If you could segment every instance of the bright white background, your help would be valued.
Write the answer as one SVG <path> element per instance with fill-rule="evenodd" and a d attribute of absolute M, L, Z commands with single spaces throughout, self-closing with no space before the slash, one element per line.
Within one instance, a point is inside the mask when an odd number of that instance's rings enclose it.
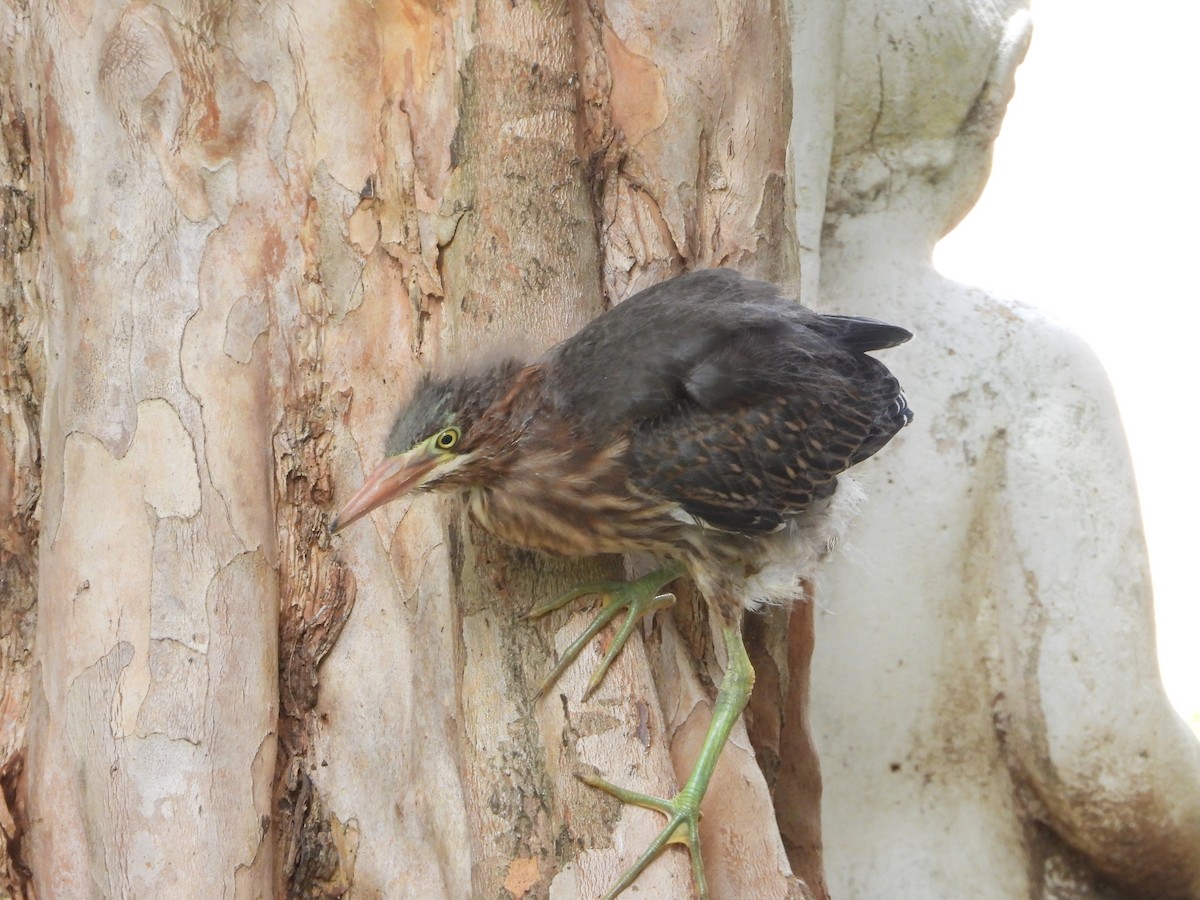
<path fill-rule="evenodd" d="M 1134 459 L 1153 573 L 1160 663 L 1167 691 L 1174 704 L 1200 735 L 1200 612 L 1196 574 L 1200 543 L 1200 292 L 1196 261 L 1200 253 L 1200 88 L 1195 43 L 1200 30 L 1200 4 L 1175 0 L 1147 0 L 1139 4 L 1106 0 L 1034 0 L 1034 37 L 996 148 L 992 175 L 980 204 L 936 250 L 935 264 L 948 276 L 1030 304 L 1084 336 L 1099 355 L 1112 379 Z"/>

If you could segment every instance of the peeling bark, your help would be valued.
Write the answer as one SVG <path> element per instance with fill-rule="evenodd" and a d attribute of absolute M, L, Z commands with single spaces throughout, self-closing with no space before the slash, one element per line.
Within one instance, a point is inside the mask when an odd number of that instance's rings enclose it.
<path fill-rule="evenodd" d="M 353 608 L 356 591 L 353 573 L 330 551 L 324 513 L 332 497 L 332 487 L 327 463 L 334 412 L 329 398 L 318 393 L 327 386 L 315 377 L 316 367 L 300 362 L 286 390 L 287 416 L 275 438 L 278 535 L 280 554 L 280 642 L 278 752 L 275 775 L 275 803 L 279 841 L 277 885 L 280 897 L 341 896 L 352 884 L 357 829 L 341 821 L 327 807 L 307 771 L 314 731 L 319 725 L 316 710 L 319 665 L 336 642 Z"/>
<path fill-rule="evenodd" d="M 40 341 L 42 311 L 34 283 L 36 256 L 33 250 L 37 225 L 33 179 L 30 169 L 30 126 L 15 78 L 21 59 L 15 52 L 0 59 L 0 503 L 9 513 L 0 518 L 0 835 L 0 896 L 29 897 L 30 873 L 21 856 L 28 823 L 24 787 L 26 757 L 25 740 L 30 691 L 31 648 L 36 620 L 37 551 L 41 466 L 39 423 L 44 387 L 44 363 Z"/>

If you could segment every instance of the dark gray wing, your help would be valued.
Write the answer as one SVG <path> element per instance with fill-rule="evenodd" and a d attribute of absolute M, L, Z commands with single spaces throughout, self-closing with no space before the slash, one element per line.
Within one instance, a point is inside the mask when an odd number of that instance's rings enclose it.
<path fill-rule="evenodd" d="M 582 434 L 598 442 L 630 433 L 629 478 L 639 489 L 675 502 L 717 527 L 742 532 L 768 532 L 833 490 L 837 474 L 880 449 L 911 417 L 895 379 L 885 367 L 862 351 L 897 344 L 911 336 L 906 330 L 872 320 L 819 315 L 779 296 L 774 286 L 745 279 L 729 270 L 706 270 L 656 285 L 602 316 L 554 352 L 555 390 L 576 414 Z"/>

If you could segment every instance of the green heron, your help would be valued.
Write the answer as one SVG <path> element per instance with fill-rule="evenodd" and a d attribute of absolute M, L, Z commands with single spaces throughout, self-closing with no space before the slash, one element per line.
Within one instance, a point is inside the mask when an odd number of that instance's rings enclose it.
<path fill-rule="evenodd" d="M 385 458 L 329 526 L 334 532 L 394 498 L 414 491 L 451 490 L 465 493 L 470 512 L 483 527 L 513 545 L 566 555 L 648 552 L 663 562 L 660 568 L 629 584 L 587 585 L 530 612 L 536 618 L 586 593 L 603 593 L 606 605 L 593 625 L 566 651 L 542 689 L 551 684 L 591 638 L 624 609 L 627 616 L 587 689 L 594 689 L 641 617 L 675 599 L 661 589 L 683 573 L 691 576 L 719 622 L 728 658 L 710 726 L 691 776 L 669 801 L 625 790 L 594 776 L 583 779 L 626 802 L 661 811 L 669 819 L 664 829 L 606 896 L 615 897 L 672 841 L 687 845 L 698 892 L 707 897 L 698 833 L 699 807 L 729 733 L 748 700 L 755 677 L 740 633 L 743 610 L 796 598 L 800 584 L 843 532 L 857 502 L 854 487 L 839 489 L 839 474 L 880 450 L 912 417 L 895 376 L 866 352 L 896 346 L 912 337 L 905 329 L 870 319 L 819 314 L 780 296 L 777 288 L 724 269 L 695 271 L 646 289 L 615 307 L 534 362 L 510 358 L 473 372 L 423 380 L 391 430 Z"/>

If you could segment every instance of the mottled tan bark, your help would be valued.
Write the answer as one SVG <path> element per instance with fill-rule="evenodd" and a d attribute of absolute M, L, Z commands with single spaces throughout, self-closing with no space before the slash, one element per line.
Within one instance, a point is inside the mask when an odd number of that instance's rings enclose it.
<path fill-rule="evenodd" d="M 275 757 L 278 566 L 270 472 L 272 437 L 280 417 L 277 384 L 295 327 L 293 207 L 264 153 L 272 100 L 209 29 L 216 24 L 202 15 L 179 20 L 158 7 L 37 3 L 14 23 L 28 50 L 26 77 L 41 85 L 34 154 L 39 186 L 39 288 L 45 299 L 46 386 L 41 431 L 43 462 L 38 603 L 28 749 L 28 830 L 23 848 L 39 896 L 187 895 L 199 885 L 251 894 L 271 890 L 271 790 Z"/>
<path fill-rule="evenodd" d="M 40 406 L 44 390 L 44 364 L 40 335 L 43 313 L 35 286 L 36 258 L 34 250 L 37 219 L 30 156 L 30 127 L 15 76 L 24 60 L 18 52 L 0 55 L 0 511 L 0 643 L 0 837 L 0 897 L 27 897 L 30 876 L 21 859 L 21 845 L 26 817 L 24 781 L 26 755 L 25 740 L 30 693 L 30 655 L 36 618 L 38 526 L 36 520 L 41 468 L 39 433 Z M 0 32 L 5 19 L 0 11 Z"/>
<path fill-rule="evenodd" d="M 36 428 L 3 432 L 4 494 L 31 510 L 41 474 L 40 537 L 30 513 L 4 546 L 32 584 L 34 540 L 40 540 L 35 663 L 5 672 L 6 729 L 30 707 L 29 735 L 4 744 L 6 805 L 28 798 L 28 810 L 3 817 L 42 896 L 284 895 L 593 897 L 604 889 L 662 825 L 658 815 L 620 806 L 574 779 L 591 767 L 628 786 L 669 797 L 704 735 L 718 667 L 697 605 L 688 602 L 631 645 L 590 702 L 578 699 L 599 649 L 591 648 L 543 700 L 533 697 L 555 654 L 588 620 L 582 612 L 528 624 L 521 613 L 580 579 L 615 574 L 619 560 L 565 563 L 502 547 L 472 526 L 452 499 L 393 504 L 331 541 L 323 521 L 378 459 L 392 416 L 420 372 L 489 350 L 538 352 L 644 285 L 690 267 L 724 264 L 793 284 L 798 278 L 786 153 L 790 108 L 787 27 L 782 3 L 506 3 L 112 4 L 43 1 L 3 12 L 18 53 L 3 96 L 29 123 L 31 175 L 6 158 L 5 178 L 35 200 L 37 278 L 19 303 L 45 303 L 45 385 L 36 353 L 6 370 L 4 422 L 42 414 Z M 713 897 L 797 895 L 763 775 L 740 727 L 714 780 L 703 829 Z M 757 641 L 766 687 L 757 707 L 777 759 L 788 694 L 806 679 L 775 630 Z M 687 854 L 673 849 L 638 881 L 644 896 L 688 896 Z M 23 746 L 28 791 L 11 789 Z M 0 646 L 6 666 L 23 651 L 12 642 Z"/>

